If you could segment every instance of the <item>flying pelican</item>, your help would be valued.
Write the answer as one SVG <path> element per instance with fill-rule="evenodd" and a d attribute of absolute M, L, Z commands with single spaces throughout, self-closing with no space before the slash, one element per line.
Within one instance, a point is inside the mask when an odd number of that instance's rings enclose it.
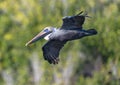
<path fill-rule="evenodd" d="M 61 49 L 64 45 L 68 41 L 79 39 L 86 36 L 89 36 L 97 34 L 97 31 L 94 29 L 84 30 L 82 26 L 85 20 L 85 17 L 90 17 L 86 15 L 88 14 L 83 13 L 85 14 L 81 14 L 84 12 L 80 12 L 79 14 L 72 16 L 67 16 L 62 19 L 63 21 L 63 22 L 62 26 L 58 29 L 57 29 L 54 27 L 49 27 L 43 28 L 45 29 L 28 42 L 26 43 L 26 47 L 27 46 L 41 39 L 42 38 L 47 39 L 45 40 L 49 40 L 48 41 L 42 48 L 44 59 L 48 61 L 51 64 L 58 64 L 59 58 L 59 53 Z"/>

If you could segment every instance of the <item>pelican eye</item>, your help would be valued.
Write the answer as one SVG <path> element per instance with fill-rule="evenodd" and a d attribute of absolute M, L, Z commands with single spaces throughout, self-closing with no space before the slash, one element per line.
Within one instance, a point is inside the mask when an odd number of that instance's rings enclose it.
<path fill-rule="evenodd" d="M 47 29 L 45 29 L 44 32 L 49 32 L 49 30 Z"/>

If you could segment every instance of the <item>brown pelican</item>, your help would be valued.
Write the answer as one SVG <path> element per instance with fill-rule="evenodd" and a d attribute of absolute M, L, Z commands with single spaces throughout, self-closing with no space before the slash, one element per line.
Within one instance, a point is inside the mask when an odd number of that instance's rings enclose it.
<path fill-rule="evenodd" d="M 82 26 L 85 20 L 85 17 L 89 17 L 90 16 L 86 16 L 88 15 L 84 13 L 83 15 L 81 11 L 79 14 L 73 16 L 69 16 L 65 17 L 61 20 L 63 20 L 63 22 L 62 26 L 58 29 L 57 29 L 54 27 L 49 27 L 43 28 L 45 29 L 33 38 L 33 39 L 26 43 L 26 46 L 28 46 L 28 45 L 33 43 L 42 38 L 47 39 L 45 40 L 49 40 L 48 41 L 42 48 L 44 59 L 48 61 L 51 64 L 58 64 L 59 58 L 59 53 L 61 49 L 67 41 L 69 41 L 79 39 L 86 36 L 89 36 L 97 34 L 97 31 L 94 29 L 84 30 Z"/>

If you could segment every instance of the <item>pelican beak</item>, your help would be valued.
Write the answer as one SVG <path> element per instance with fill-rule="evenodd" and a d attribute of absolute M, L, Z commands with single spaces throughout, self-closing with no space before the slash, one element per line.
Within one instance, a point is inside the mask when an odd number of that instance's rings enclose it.
<path fill-rule="evenodd" d="M 39 33 L 33 38 L 24 45 L 27 46 L 43 38 L 50 33 L 52 32 L 48 31 L 50 32 L 45 32 L 43 31 Z"/>

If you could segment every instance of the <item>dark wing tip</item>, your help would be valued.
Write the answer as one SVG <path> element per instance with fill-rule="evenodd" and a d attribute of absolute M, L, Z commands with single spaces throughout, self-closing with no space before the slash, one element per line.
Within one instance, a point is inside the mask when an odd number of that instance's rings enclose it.
<path fill-rule="evenodd" d="M 66 42 L 54 41 L 48 41 L 42 48 L 44 59 L 47 61 L 51 64 L 58 64 L 59 60 L 59 55 L 60 49 L 64 46 L 62 45 Z"/>
<path fill-rule="evenodd" d="M 58 57 L 54 57 L 49 55 L 45 55 L 43 54 L 45 60 L 46 60 L 51 64 L 58 64 L 59 60 L 59 58 Z"/>
<path fill-rule="evenodd" d="M 77 14 L 75 15 L 78 16 L 82 14 L 84 12 L 82 11 L 81 11 Z"/>
<path fill-rule="evenodd" d="M 49 54 L 47 60 L 50 64 L 58 64 L 59 60 L 58 56 L 53 55 Z M 44 57 L 45 57 L 45 56 L 44 55 Z"/>
<path fill-rule="evenodd" d="M 81 16 L 91 18 L 93 17 L 89 16 L 88 17 L 88 12 L 86 10 L 85 12 L 81 11 L 77 14 L 75 15 L 77 16 Z"/>

